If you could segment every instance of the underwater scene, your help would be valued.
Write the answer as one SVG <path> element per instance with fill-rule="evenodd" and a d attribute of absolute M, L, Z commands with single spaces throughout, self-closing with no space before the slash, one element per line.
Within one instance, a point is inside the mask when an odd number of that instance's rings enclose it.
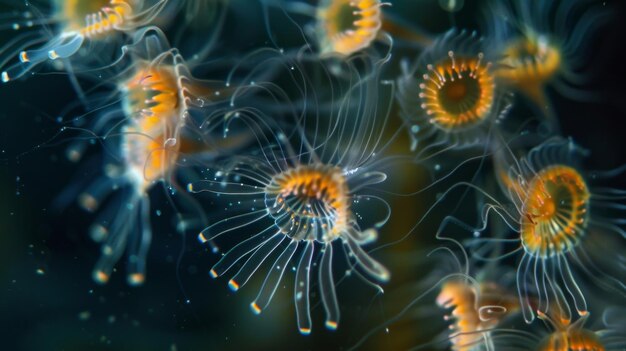
<path fill-rule="evenodd" d="M 617 0 L 0 0 L 0 329 L 2 350 L 321 350 L 585 351 L 626 350 L 626 49 L 626 1 Z"/>

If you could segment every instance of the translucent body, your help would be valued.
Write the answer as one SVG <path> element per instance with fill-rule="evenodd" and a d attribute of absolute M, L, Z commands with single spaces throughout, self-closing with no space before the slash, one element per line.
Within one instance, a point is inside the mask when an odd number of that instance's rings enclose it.
<path fill-rule="evenodd" d="M 489 47 L 493 55 L 499 58 L 494 72 L 499 85 L 512 89 L 526 97 L 549 123 L 552 129 L 559 127 L 545 88 L 549 86 L 562 95 L 574 100 L 587 100 L 594 94 L 581 88 L 588 79 L 588 73 L 591 69 L 589 45 L 598 28 L 604 24 L 609 13 L 601 4 L 582 0 L 556 1 L 543 1 L 495 0 L 490 2 L 486 12 L 487 35 L 490 39 Z"/>
<path fill-rule="evenodd" d="M 351 349 L 371 349 L 375 344 L 365 346 L 366 340 L 378 333 L 386 335 L 392 333 L 400 341 L 395 344 L 396 349 L 449 349 L 463 351 L 486 351 L 494 350 L 494 339 L 498 337 L 496 333 L 510 317 L 516 315 L 519 310 L 517 298 L 510 285 L 514 272 L 507 267 L 494 262 L 486 265 L 477 265 L 478 262 L 468 255 L 461 243 L 452 238 L 445 236 L 446 224 L 452 221 L 459 223 L 447 216 L 436 235 L 438 246 L 427 252 L 419 250 L 410 252 L 407 256 L 400 255 L 396 256 L 402 265 L 407 261 L 419 268 L 418 272 L 420 276 L 417 284 L 412 280 L 402 292 L 414 296 L 416 284 L 420 289 L 419 294 L 403 307 L 399 313 L 390 317 L 381 325 L 371 330 Z M 410 340 L 429 341 L 418 346 L 402 343 L 405 338 Z M 422 316 L 428 316 L 429 324 L 424 325 Z M 443 319 L 444 324 L 433 321 L 433 317 Z M 432 272 L 425 272 L 425 268 L 432 264 Z M 403 294 L 397 294 L 399 302 Z"/>
<path fill-rule="evenodd" d="M 534 323 L 528 333 L 518 329 L 505 329 L 498 333 L 499 337 L 494 345 L 496 350 L 504 349 L 509 350 L 568 351 L 620 351 L 626 347 L 626 338 L 624 332 L 624 319 L 623 308 L 608 307 L 603 304 L 598 304 L 598 310 L 603 312 L 600 318 L 592 319 L 592 315 L 588 314 L 572 319 L 565 310 L 560 310 L 559 305 L 563 302 L 560 297 L 554 296 L 552 308 L 546 313 L 538 312 L 538 318 L 542 320 L 544 325 Z"/>
<path fill-rule="evenodd" d="M 504 48 L 502 53 L 503 59 L 499 61 L 499 67 L 495 72 L 495 76 L 505 85 L 514 87 L 532 99 L 534 103 L 540 106 L 547 103 L 543 87 L 553 79 L 559 72 L 561 68 L 562 60 L 560 49 L 552 44 L 550 44 L 545 36 L 537 35 L 531 35 L 510 43 Z"/>
<path fill-rule="evenodd" d="M 254 132 L 258 146 L 218 165 L 210 165 L 204 173 L 205 180 L 190 183 L 188 189 L 193 193 L 206 192 L 217 194 L 211 199 L 223 205 L 223 211 L 214 213 L 215 221 L 198 235 L 202 243 L 232 239 L 233 243 L 209 272 L 214 279 L 234 271 L 227 285 L 235 291 L 246 285 L 267 260 L 272 262 L 258 294 L 249 306 L 256 315 L 267 309 L 289 271 L 295 272 L 293 296 L 299 332 L 303 334 L 312 333 L 311 295 L 319 297 L 326 316 L 325 326 L 333 331 L 340 323 L 340 312 L 334 279 L 336 261 L 346 257 L 350 263 L 346 274 L 362 278 L 370 285 L 388 281 L 390 273 L 384 266 L 366 252 L 362 246 L 374 242 L 378 235 L 378 230 L 389 218 L 389 206 L 379 197 L 363 193 L 363 189 L 385 181 L 386 175 L 371 165 L 387 116 L 377 119 L 373 115 L 383 110 L 378 105 L 377 66 L 363 78 L 350 60 L 340 62 L 346 66 L 345 76 L 320 75 L 321 80 L 297 80 L 293 92 L 315 92 L 315 102 L 307 95 L 276 102 L 275 96 L 283 97 L 292 92 L 283 87 L 271 86 L 277 90 L 270 103 L 238 108 L 229 114 L 224 131 L 232 132 L 238 126 Z M 369 217 L 384 216 L 377 223 L 363 217 L 368 198 L 372 204 L 383 208 Z M 303 73 L 298 61 L 290 61 L 286 75 Z M 284 106 L 298 106 L 305 117 L 294 115 Z M 327 72 L 326 61 L 315 60 L 313 69 L 320 68 Z M 276 114 L 286 112 L 284 126 L 277 122 Z M 312 295 L 312 289 L 318 289 L 318 294 Z"/>
<path fill-rule="evenodd" d="M 466 280 L 451 280 L 442 285 L 436 304 L 450 311 L 444 318 L 451 321 L 450 332 L 450 341 L 454 351 L 467 351 L 481 349 L 482 346 L 491 344 L 489 331 L 497 326 L 504 317 L 516 309 L 516 303 L 507 296 L 504 290 L 494 283 L 484 283 L 477 286 Z"/>
<path fill-rule="evenodd" d="M 555 305 L 553 309 L 549 311 L 549 315 L 539 311 L 537 315 L 553 329 L 550 334 L 544 336 L 537 348 L 540 351 L 567 351 L 571 350 L 586 351 L 603 351 L 607 350 L 601 336 L 604 333 L 598 333 L 586 328 L 585 323 L 589 316 L 588 314 L 582 316 L 574 322 L 566 315 L 561 312 L 559 308 Z M 559 297 L 555 300 L 561 302 Z"/>
<path fill-rule="evenodd" d="M 575 311 L 580 315 L 585 315 L 588 310 L 584 290 L 575 271 L 580 271 L 592 279 L 596 285 L 621 293 L 626 290 L 624 284 L 614 277 L 609 266 L 604 265 L 612 253 L 611 249 L 618 250 L 619 242 L 612 243 L 612 248 L 607 247 L 600 249 L 599 240 L 611 242 L 622 237 L 624 232 L 620 225 L 619 214 L 612 211 L 621 209 L 622 190 L 591 186 L 590 181 L 600 178 L 597 173 L 592 176 L 585 174 L 579 164 L 582 151 L 571 141 L 559 138 L 552 138 L 532 149 L 519 159 L 507 161 L 497 155 L 495 163 L 508 163 L 508 172 L 504 172 L 507 166 L 497 165 L 500 181 L 514 207 L 514 211 L 508 210 L 503 204 L 495 204 L 490 210 L 497 212 L 517 234 L 522 252 L 517 271 L 517 284 L 523 313 L 527 323 L 534 319 L 535 311 L 546 312 L 556 291 L 564 291 L 563 304 L 568 313 Z M 610 216 L 606 214 L 607 209 L 611 209 Z M 490 239 L 479 239 L 486 242 Z"/>
<path fill-rule="evenodd" d="M 245 284 L 273 251 L 277 250 L 281 253 L 274 263 L 257 297 L 251 304 L 252 310 L 258 314 L 268 306 L 285 272 L 297 249 L 301 248 L 296 270 L 295 299 L 299 330 L 305 335 L 311 332 L 309 292 L 315 246 L 322 244 L 321 264 L 318 269 L 320 294 L 326 313 L 326 326 L 330 329 L 336 329 L 339 321 L 339 309 L 332 276 L 333 242 L 341 241 L 347 255 L 356 261 L 356 267 L 373 279 L 383 282 L 389 280 L 389 272 L 379 263 L 367 254 L 360 246 L 376 239 L 378 233 L 373 229 L 361 230 L 350 208 L 355 195 L 347 186 L 348 182 L 376 183 L 385 178 L 373 174 L 350 176 L 336 166 L 316 163 L 295 165 L 276 173 L 263 173 L 263 160 L 246 159 L 246 164 L 237 164 L 231 173 L 240 178 L 241 184 L 216 180 L 190 184 L 188 189 L 193 192 L 208 191 L 221 194 L 246 196 L 246 203 L 265 204 L 262 208 L 221 220 L 208 227 L 198 237 L 204 243 L 237 228 L 250 227 L 269 219 L 273 223 L 231 249 L 223 257 L 210 271 L 212 277 L 218 277 L 224 274 L 246 255 L 250 255 L 229 282 L 229 288 L 237 290 Z"/>
<path fill-rule="evenodd" d="M 149 191 L 162 181 L 173 194 L 178 189 L 173 175 L 178 174 L 180 155 L 199 154 L 209 147 L 191 137 L 193 133 L 200 134 L 194 127 L 193 116 L 201 116 L 207 112 L 209 99 L 216 103 L 229 98 L 225 90 L 222 96 L 218 88 L 224 84 L 197 80 L 191 76 L 183 59 L 175 49 L 171 49 L 159 30 L 153 29 L 144 32 L 135 44 L 125 47 L 131 64 L 129 68 L 123 67 L 115 86 L 114 100 L 98 110 L 98 117 L 87 132 L 91 138 L 100 138 L 106 147 L 102 177 L 91 182 L 78 196 L 78 204 L 89 212 L 97 212 L 97 216 L 90 230 L 91 236 L 95 241 L 102 243 L 102 253 L 92 274 L 97 282 L 106 283 L 122 255 L 126 253 L 128 257 L 128 282 L 134 285 L 141 284 L 145 279 L 145 264 L 151 239 Z M 75 162 L 80 160 L 86 148 L 86 143 L 78 142 L 71 145 L 67 151 L 68 158 Z M 72 199 L 74 187 L 70 187 L 64 196 L 65 200 Z M 186 201 L 181 203 L 196 210 L 193 202 Z M 203 225 L 203 217 L 199 215 L 197 221 Z M 185 198 L 185 193 L 181 192 L 178 198 Z"/>
<path fill-rule="evenodd" d="M 132 78 L 120 84 L 126 114 L 129 118 L 121 131 L 120 149 L 123 157 L 122 164 L 123 169 L 118 177 L 125 179 L 132 190 L 125 201 L 131 213 L 124 220 L 133 223 L 141 222 L 142 229 L 139 233 L 119 222 L 124 215 L 111 219 L 111 229 L 103 222 L 92 227 L 92 236 L 98 241 L 104 241 L 103 253 L 94 271 L 94 278 L 101 283 L 107 282 L 115 264 L 125 249 L 127 240 L 131 239 L 137 235 L 141 237 L 139 246 L 129 246 L 129 265 L 128 282 L 134 285 L 143 283 L 145 279 L 145 262 L 151 235 L 150 225 L 148 191 L 157 180 L 169 178 L 168 174 L 172 172 L 176 162 L 180 145 L 176 136 L 182 123 L 179 89 L 173 66 L 166 65 L 154 66 L 148 61 L 137 63 L 137 72 Z M 90 203 L 87 209 L 94 210 L 102 200 L 100 195 L 88 192 L 81 194 L 81 204 Z M 142 209 L 143 213 L 132 214 L 133 209 Z M 123 226 L 116 229 L 116 225 Z"/>
<path fill-rule="evenodd" d="M 130 167 L 143 179 L 142 184 L 143 189 L 157 179 L 162 177 L 174 165 L 180 144 L 175 139 L 165 140 L 169 137 L 175 137 L 182 115 L 178 81 L 172 66 L 150 67 L 148 62 L 137 66 L 145 66 L 131 80 L 123 84 L 124 103 L 128 116 L 134 116 L 131 123 L 124 128 L 125 139 L 122 148 L 127 156 L 125 162 Z"/>

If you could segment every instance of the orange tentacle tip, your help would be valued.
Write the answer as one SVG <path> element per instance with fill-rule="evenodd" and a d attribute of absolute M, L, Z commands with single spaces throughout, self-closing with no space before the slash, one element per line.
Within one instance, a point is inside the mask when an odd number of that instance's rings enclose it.
<path fill-rule="evenodd" d="M 336 330 L 338 327 L 338 322 L 328 320 L 330 321 L 326 321 L 325 325 L 327 329 L 332 330 Z"/>
<path fill-rule="evenodd" d="M 133 273 L 128 276 L 128 283 L 135 286 L 143 284 L 145 281 L 145 275 L 141 273 Z"/>
<path fill-rule="evenodd" d="M 250 305 L 251 309 L 255 315 L 256 313 L 257 315 L 261 313 L 261 309 L 257 304 L 256 302 L 252 302 Z"/>
<path fill-rule="evenodd" d="M 240 287 L 238 283 L 231 279 L 228 283 L 229 288 L 233 291 L 237 291 Z"/>
<path fill-rule="evenodd" d="M 98 270 L 93 273 L 93 277 L 96 282 L 102 284 L 103 284 L 107 283 L 110 277 L 109 275 L 102 271 Z"/>

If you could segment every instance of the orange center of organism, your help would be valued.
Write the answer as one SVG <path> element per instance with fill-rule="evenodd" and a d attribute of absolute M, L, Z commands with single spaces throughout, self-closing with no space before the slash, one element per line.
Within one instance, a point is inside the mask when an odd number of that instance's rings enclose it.
<path fill-rule="evenodd" d="M 460 130 L 480 124 L 489 117 L 494 103 L 495 87 L 494 79 L 490 70 L 491 64 L 483 61 L 483 54 L 473 57 L 457 57 L 451 50 L 448 54 L 448 58 L 435 65 L 427 65 L 428 72 L 423 75 L 419 85 L 420 89 L 419 95 L 422 108 L 430 118 L 431 123 L 442 129 L 449 131 Z"/>
<path fill-rule="evenodd" d="M 543 340 L 538 350 L 543 351 L 604 351 L 606 349 L 595 333 L 586 329 L 570 329 L 572 328 L 553 332 Z"/>
<path fill-rule="evenodd" d="M 524 203 L 522 207 L 521 230 L 521 241 L 526 251 L 532 255 L 544 258 L 567 252 L 576 246 L 583 237 L 587 222 L 590 193 L 584 180 L 578 171 L 571 167 L 562 165 L 556 165 L 545 168 L 534 175 L 526 189 Z"/>
<path fill-rule="evenodd" d="M 551 79 L 559 70 L 561 63 L 561 55 L 559 49 L 551 44 L 545 35 L 530 34 L 521 38 L 514 40 L 505 47 L 502 53 L 503 60 L 499 61 L 498 67 L 495 71 L 495 76 L 505 84 L 515 86 L 519 89 L 525 91 L 530 94 Z"/>
<path fill-rule="evenodd" d="M 339 167 L 329 165 L 317 164 L 315 165 L 301 165 L 278 174 L 273 177 L 270 183 L 266 188 L 265 202 L 276 223 L 286 235 L 298 240 L 316 240 L 320 242 L 329 242 L 339 237 L 348 227 L 350 213 L 349 206 L 349 192 L 345 176 Z"/>
<path fill-rule="evenodd" d="M 64 27 L 64 32 L 79 32 L 87 37 L 97 37 L 121 25 L 132 15 L 133 11 L 132 5 L 135 0 L 57 0 L 58 15 L 65 20 Z"/>
<path fill-rule="evenodd" d="M 120 86 L 123 93 L 123 108 L 128 121 L 124 131 L 124 142 L 123 147 L 127 165 L 142 179 L 145 185 L 161 177 L 174 165 L 180 146 L 180 140 L 176 140 L 177 130 L 181 121 L 181 102 L 178 83 L 173 67 L 165 64 L 153 65 L 146 61 L 137 62 L 137 74 Z"/>
<path fill-rule="evenodd" d="M 607 350 L 596 333 L 583 327 L 585 322 L 589 315 L 587 314 L 581 316 L 580 319 L 573 323 L 569 317 L 564 315 L 561 309 L 555 305 L 548 314 L 538 311 L 538 317 L 543 320 L 548 322 L 555 330 L 550 334 L 544 338 L 536 349 L 540 351 L 603 351 Z"/>
<path fill-rule="evenodd" d="M 322 2 L 317 13 L 319 34 L 322 53 L 338 53 L 344 55 L 349 55 L 368 46 L 377 36 L 381 26 L 381 21 L 382 13 L 380 8 L 381 4 L 380 0 L 327 0 Z"/>
<path fill-rule="evenodd" d="M 497 284 L 491 283 L 472 284 L 464 280 L 452 280 L 445 283 L 442 287 L 440 293 L 437 297 L 437 305 L 451 311 L 444 318 L 452 322 L 451 327 L 450 340 L 452 344 L 452 349 L 456 351 L 467 351 L 474 350 L 484 339 L 486 331 L 496 327 L 500 320 L 508 314 L 517 309 L 517 302 L 516 298 L 505 293 Z"/>

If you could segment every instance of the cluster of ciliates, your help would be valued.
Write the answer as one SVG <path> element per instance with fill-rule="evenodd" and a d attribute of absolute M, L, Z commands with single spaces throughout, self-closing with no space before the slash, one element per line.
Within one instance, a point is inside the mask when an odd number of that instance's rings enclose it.
<path fill-rule="evenodd" d="M 559 132 L 561 116 L 550 100 L 554 93 L 573 100 L 584 93 L 586 49 L 595 30 L 608 21 L 609 13 L 603 1 L 565 0 L 561 1 L 491 0 L 481 2 L 480 31 L 453 27 L 442 33 L 428 34 L 392 11 L 396 3 L 376 0 L 253 1 L 261 28 L 243 24 L 236 31 L 265 32 L 264 46 L 234 48 L 235 55 L 219 62 L 225 18 L 241 10 L 244 0 L 36 0 L 17 2 L 11 25 L 16 34 L 1 47 L 0 68 L 2 83 L 38 79 L 37 74 L 54 71 L 66 74 L 75 90 L 78 112 L 61 127 L 71 137 L 65 154 L 69 161 L 83 163 L 84 154 L 99 144 L 102 155 L 101 177 L 72 184 L 58 196 L 62 207 L 75 203 L 95 216 L 89 234 L 102 248 L 92 273 L 96 282 L 104 284 L 123 271 L 130 285 L 140 285 L 150 276 L 145 267 L 152 237 L 150 190 L 164 187 L 177 214 L 180 232 L 196 231 L 199 244 L 208 246 L 208 274 L 237 292 L 256 275 L 264 274 L 255 299 L 249 303 L 253 313 L 262 314 L 279 288 L 292 287 L 298 331 L 305 335 L 313 332 L 312 311 L 325 315 L 325 328 L 339 328 L 341 299 L 336 292 L 337 281 L 361 279 L 380 292 L 393 277 L 382 250 L 371 251 L 375 242 L 395 244 L 379 235 L 396 214 L 415 219 L 416 227 L 401 240 L 418 235 L 434 236 L 441 246 L 423 259 L 436 262 L 434 271 L 415 278 L 425 287 L 411 305 L 434 306 L 448 328 L 417 348 L 465 350 L 623 350 L 626 346 L 625 310 L 594 301 L 604 291 L 625 298 L 623 247 L 626 231 L 626 190 L 609 188 L 610 178 L 622 176 L 624 169 L 601 172 L 584 169 L 582 159 L 590 153 Z M 394 207 L 385 188 L 397 164 L 413 164 L 436 170 L 432 183 L 415 194 L 446 186 L 426 213 Z M 436 220 L 430 211 L 453 198 L 461 208 L 474 208 L 478 221 L 452 214 L 440 218 L 439 230 L 430 234 L 419 231 L 420 222 Z M 446 185 L 468 163 L 480 163 L 480 172 Z M 357 348 L 405 314 L 408 308 L 363 337 Z M 458 1 L 438 1 L 452 16 L 464 3 Z M 407 134 L 411 141 L 402 151 L 393 145 Z"/>

